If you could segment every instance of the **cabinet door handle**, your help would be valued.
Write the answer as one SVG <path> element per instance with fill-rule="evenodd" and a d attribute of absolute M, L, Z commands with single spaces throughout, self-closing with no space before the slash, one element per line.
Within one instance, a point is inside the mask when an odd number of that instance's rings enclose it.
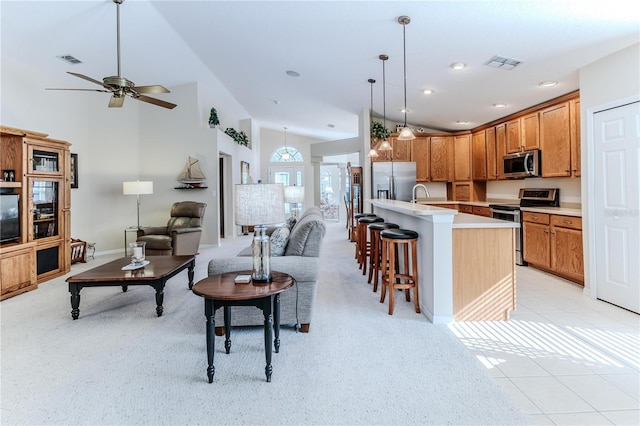
<path fill-rule="evenodd" d="M 566 174 L 567 173 L 570 173 L 571 170 L 569 169 L 565 169 Z"/>
<path fill-rule="evenodd" d="M 550 232 L 548 230 L 544 230 L 544 233 L 547 234 Z"/>
<path fill-rule="evenodd" d="M 538 216 L 533 216 L 531 217 L 535 220 L 538 220 Z"/>
<path fill-rule="evenodd" d="M 563 220 L 562 223 L 567 224 L 572 224 L 572 221 L 570 220 Z"/>

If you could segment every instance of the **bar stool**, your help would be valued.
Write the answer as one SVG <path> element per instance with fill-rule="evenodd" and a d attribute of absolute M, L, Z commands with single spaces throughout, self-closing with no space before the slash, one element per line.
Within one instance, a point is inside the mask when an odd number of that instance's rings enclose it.
<path fill-rule="evenodd" d="M 380 231 L 387 229 L 399 229 L 399 225 L 392 223 L 382 222 L 384 223 L 373 223 L 368 226 L 371 237 L 371 247 L 370 266 L 368 278 L 368 283 L 371 283 L 373 278 L 373 292 L 377 292 L 379 272 L 382 270 L 381 265 L 381 248 Z"/>
<path fill-rule="evenodd" d="M 358 246 L 359 244 L 358 258 L 359 268 L 363 270 L 362 274 L 366 275 L 367 257 L 370 256 L 371 250 L 371 243 L 368 237 L 368 225 L 375 223 L 384 222 L 383 218 L 375 216 L 375 217 L 367 216 L 369 217 L 362 217 L 358 219 Z"/>
<path fill-rule="evenodd" d="M 355 254 L 354 258 L 359 261 L 359 245 L 358 240 L 359 236 L 358 229 L 358 222 L 360 218 L 365 217 L 377 217 L 377 215 L 372 213 L 357 213 L 354 215 L 355 223 L 354 227 L 355 233 Z"/>
<path fill-rule="evenodd" d="M 387 286 L 389 290 L 389 315 L 393 315 L 395 299 L 394 290 L 399 289 L 405 289 L 405 297 L 408 302 L 410 301 L 410 289 L 413 288 L 414 294 L 414 305 L 416 313 L 420 313 L 418 287 L 417 245 L 418 233 L 414 231 L 406 229 L 388 229 L 380 231 L 380 236 L 382 248 L 382 258 L 381 262 L 382 266 L 381 294 L 380 303 L 384 302 Z M 403 250 L 403 268 L 401 272 L 399 269 L 400 265 L 396 263 L 396 257 L 402 244 Z M 409 258 L 409 248 L 411 248 L 411 262 Z"/>

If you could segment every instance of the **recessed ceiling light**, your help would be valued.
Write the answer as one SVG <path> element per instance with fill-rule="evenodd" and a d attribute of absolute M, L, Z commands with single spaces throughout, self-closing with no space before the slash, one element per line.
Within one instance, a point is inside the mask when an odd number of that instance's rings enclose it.
<path fill-rule="evenodd" d="M 470 123 L 467 121 L 463 121 L 459 120 L 457 121 L 456 122 L 456 123 L 462 125 L 466 125 Z"/>
<path fill-rule="evenodd" d="M 287 72 L 286 70 L 286 74 L 292 77 L 298 77 L 301 75 L 297 72 L 292 70 L 288 70 Z"/>
<path fill-rule="evenodd" d="M 279 105 L 280 103 L 280 101 L 278 100 L 272 100 L 272 101 L 275 105 Z"/>
<path fill-rule="evenodd" d="M 330 123 L 326 125 L 328 126 L 327 127 L 331 128 L 335 128 L 335 125 Z"/>
<path fill-rule="evenodd" d="M 400 112 L 404 113 L 407 112 L 405 113 L 410 113 L 411 111 L 412 110 L 408 109 L 402 108 L 404 109 L 400 109 Z"/>
<path fill-rule="evenodd" d="M 464 68 L 465 68 L 466 65 L 465 64 L 460 62 L 456 62 L 451 64 L 450 67 L 455 70 L 460 70 Z"/>
<path fill-rule="evenodd" d="M 427 95 L 435 93 L 433 89 L 425 89 L 424 91 L 423 89 L 423 94 Z"/>
<path fill-rule="evenodd" d="M 496 108 L 503 108 L 507 107 L 507 104 L 501 103 L 498 103 L 491 105 Z"/>
<path fill-rule="evenodd" d="M 557 85 L 559 83 L 556 81 L 542 81 L 538 83 L 539 86 L 544 87 L 552 87 Z"/>

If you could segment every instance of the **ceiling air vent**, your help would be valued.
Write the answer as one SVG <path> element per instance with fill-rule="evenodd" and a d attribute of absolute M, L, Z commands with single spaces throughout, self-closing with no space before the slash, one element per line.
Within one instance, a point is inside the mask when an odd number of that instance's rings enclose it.
<path fill-rule="evenodd" d="M 83 62 L 76 58 L 71 55 L 61 55 L 56 57 L 70 64 L 79 64 Z"/>
<path fill-rule="evenodd" d="M 515 59 L 498 56 L 496 55 L 488 61 L 485 64 L 491 67 L 497 68 L 505 70 L 512 70 L 523 62 Z"/>

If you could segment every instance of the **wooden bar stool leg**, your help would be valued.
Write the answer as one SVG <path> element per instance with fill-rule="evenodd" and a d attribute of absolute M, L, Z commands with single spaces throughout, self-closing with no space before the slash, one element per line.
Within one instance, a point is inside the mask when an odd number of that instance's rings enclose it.
<path fill-rule="evenodd" d="M 409 248 L 410 242 L 408 242 L 403 244 L 404 254 L 404 274 L 406 275 L 413 276 L 411 275 L 412 271 L 409 268 Z M 407 286 L 407 288 L 405 288 L 405 298 L 408 303 L 411 300 L 410 297 L 410 290 Z M 411 279 L 412 278 L 405 278 L 404 281 L 406 283 L 410 283 Z"/>
<path fill-rule="evenodd" d="M 389 315 L 393 315 L 394 308 L 395 302 L 395 296 L 394 291 L 395 289 L 394 285 L 396 282 L 396 254 L 396 244 L 392 242 L 389 249 L 390 258 L 389 275 L 389 283 L 388 281 L 389 289 Z"/>
<path fill-rule="evenodd" d="M 377 261 L 376 259 L 378 255 L 377 244 L 377 239 L 380 233 L 377 231 L 370 230 L 371 240 L 370 259 L 369 266 L 368 283 L 371 283 L 372 281 L 374 270 L 376 270 L 376 265 Z"/>
<path fill-rule="evenodd" d="M 381 238 L 382 251 L 381 262 L 381 281 L 380 279 L 381 290 L 380 303 L 383 303 L 385 298 L 386 292 L 386 283 L 389 277 L 388 263 L 389 248 L 387 240 Z M 374 292 L 378 290 L 374 283 Z"/>

